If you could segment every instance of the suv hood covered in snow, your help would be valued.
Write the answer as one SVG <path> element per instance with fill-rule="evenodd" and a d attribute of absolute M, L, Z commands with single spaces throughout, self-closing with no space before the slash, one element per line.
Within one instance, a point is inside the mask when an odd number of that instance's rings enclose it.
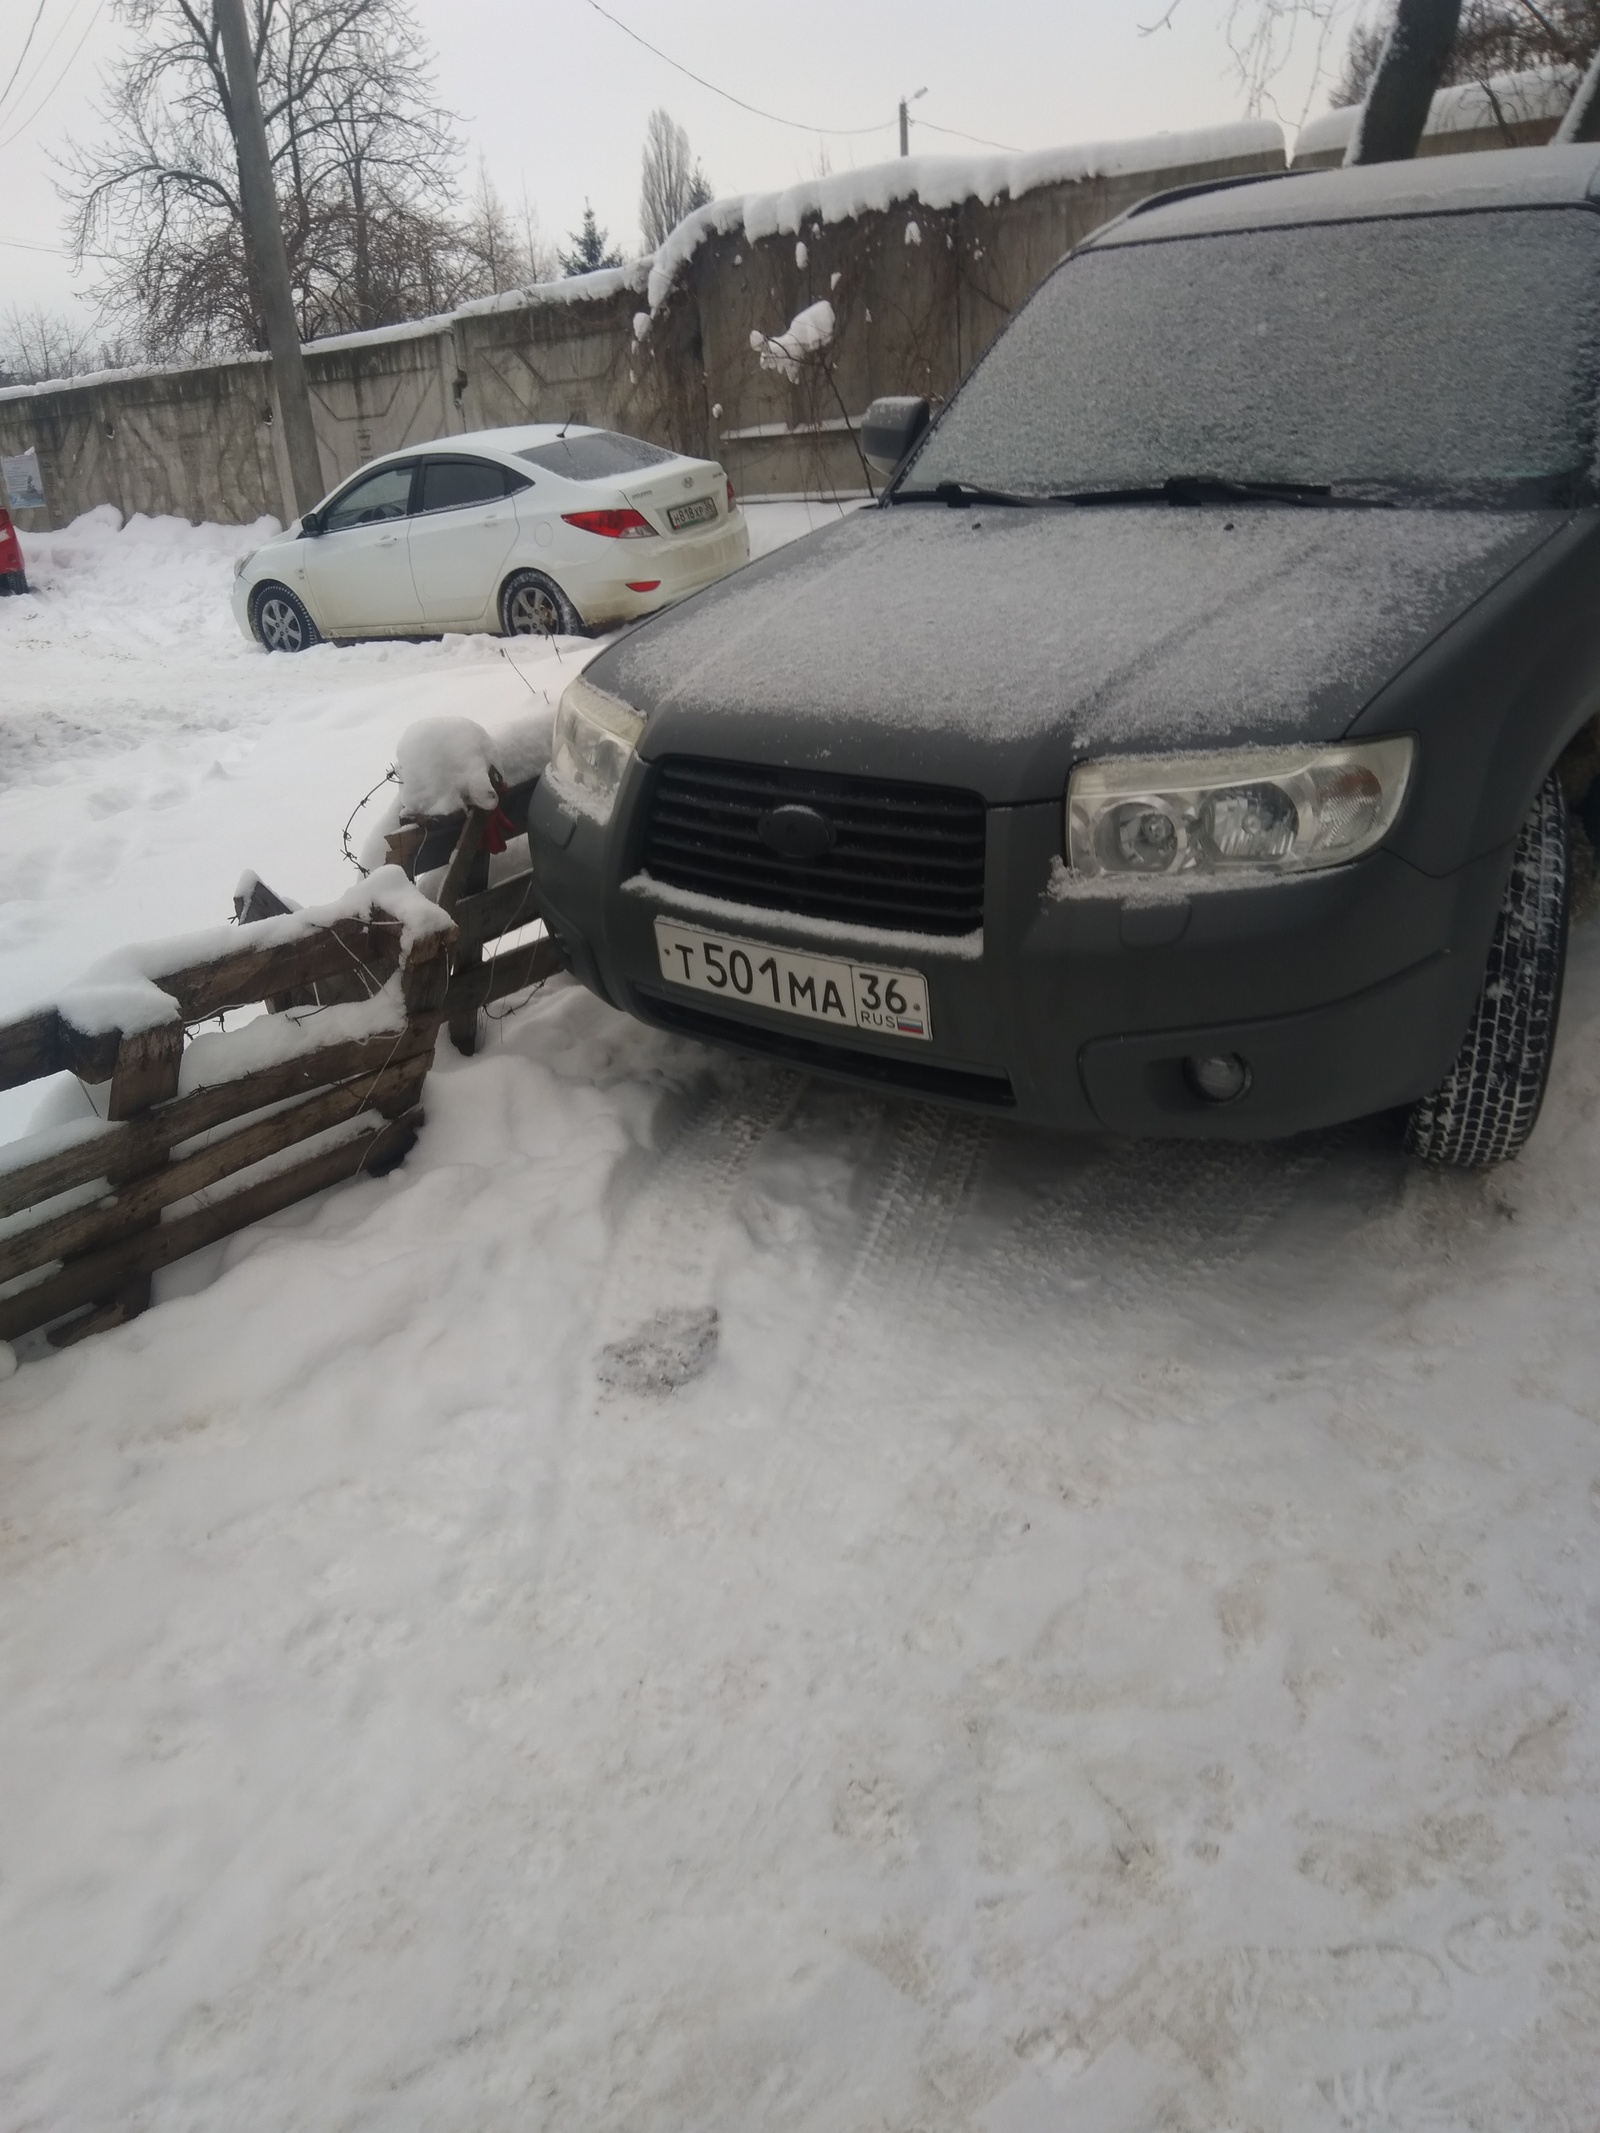
<path fill-rule="evenodd" d="M 867 510 L 764 560 L 629 634 L 594 660 L 588 677 L 647 716 L 644 756 L 685 753 L 961 785 L 999 803 L 1059 797 L 1072 763 L 1088 754 L 1340 736 L 1385 682 L 1565 521 L 1565 513 L 1435 509 L 1119 506 L 1012 508 L 920 505 Z"/>

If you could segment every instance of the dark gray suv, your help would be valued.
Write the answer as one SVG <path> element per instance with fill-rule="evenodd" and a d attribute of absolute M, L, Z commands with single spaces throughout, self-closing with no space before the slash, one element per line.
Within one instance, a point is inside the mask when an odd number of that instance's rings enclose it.
<path fill-rule="evenodd" d="M 1158 197 L 1094 235 L 1048 278 L 931 426 L 920 401 L 879 403 L 869 446 L 903 458 L 880 504 L 767 559 L 609 646 L 567 690 L 529 828 L 548 921 L 586 985 L 647 1021 L 840 1075 L 1069 1128 L 1147 1135 L 1275 1136 L 1407 1106 L 1410 1146 L 1428 1160 L 1479 1165 L 1515 1154 L 1533 1127 L 1551 1060 L 1566 947 L 1569 814 L 1556 764 L 1600 706 L 1600 524 L 1595 409 L 1600 337 L 1600 150 L 1571 146 L 1271 178 Z"/>

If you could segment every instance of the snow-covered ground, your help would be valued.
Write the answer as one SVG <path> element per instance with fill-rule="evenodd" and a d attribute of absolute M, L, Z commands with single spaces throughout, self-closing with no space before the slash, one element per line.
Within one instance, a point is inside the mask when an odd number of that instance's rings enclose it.
<path fill-rule="evenodd" d="M 1600 931 L 1578 926 L 1559 1063 L 1543 1125 L 1523 1162 L 1487 1180 L 1414 1175 L 1375 1129 L 1239 1152 L 1067 1142 L 742 1064 L 639 1029 L 557 980 L 464 1063 L 443 1046 L 422 1142 L 399 1173 L 333 1192 L 168 1275 L 159 1309 L 0 1388 L 0 2128 L 512 2129 L 1284 2133 L 1593 2129 L 1600 2084 L 1600 1325 Z M 224 917 L 241 867 L 306 900 L 343 887 L 340 828 L 417 715 L 512 719 L 580 654 L 465 640 L 264 658 L 234 638 L 224 599 L 239 531 L 84 526 L 28 545 L 40 597 L 0 605 L 0 1013 L 125 940 Z"/>

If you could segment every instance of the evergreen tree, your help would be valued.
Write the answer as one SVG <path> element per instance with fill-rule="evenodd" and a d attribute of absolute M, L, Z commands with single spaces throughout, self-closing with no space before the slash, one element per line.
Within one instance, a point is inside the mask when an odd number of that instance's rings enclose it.
<path fill-rule="evenodd" d="M 568 238 L 573 249 L 557 251 L 564 275 L 571 277 L 600 269 L 618 267 L 623 263 L 620 254 L 609 250 L 609 232 L 599 228 L 592 205 L 586 200 L 581 229 Z"/>

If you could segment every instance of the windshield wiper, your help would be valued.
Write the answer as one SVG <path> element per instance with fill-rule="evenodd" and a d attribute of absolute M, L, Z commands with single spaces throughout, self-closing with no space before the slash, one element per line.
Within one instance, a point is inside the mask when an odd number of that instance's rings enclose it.
<path fill-rule="evenodd" d="M 1180 506 L 1216 503 L 1254 502 L 1368 507 L 1391 502 L 1370 492 L 1337 494 L 1333 485 L 1238 479 L 1218 475 L 1171 475 L 1158 484 L 1048 492 L 1015 492 L 963 481 L 943 481 L 930 488 L 892 491 L 886 502 L 930 502 L 955 507 L 989 505 L 1022 508 L 1047 505 L 1084 506 L 1166 503 Z"/>
<path fill-rule="evenodd" d="M 1058 500 L 1084 505 L 1166 502 L 1180 505 L 1241 502 L 1282 502 L 1311 505 L 1357 501 L 1353 498 L 1336 498 L 1332 485 L 1236 479 L 1222 476 L 1181 474 L 1170 476 L 1157 484 L 1118 489 L 1110 488 L 1073 491 Z"/>
<path fill-rule="evenodd" d="M 1066 500 L 1045 495 L 1010 492 L 961 481 L 944 481 L 929 489 L 904 489 L 892 491 L 888 500 L 894 503 L 909 502 L 934 502 L 953 507 L 981 504 L 1015 507 Z"/>

